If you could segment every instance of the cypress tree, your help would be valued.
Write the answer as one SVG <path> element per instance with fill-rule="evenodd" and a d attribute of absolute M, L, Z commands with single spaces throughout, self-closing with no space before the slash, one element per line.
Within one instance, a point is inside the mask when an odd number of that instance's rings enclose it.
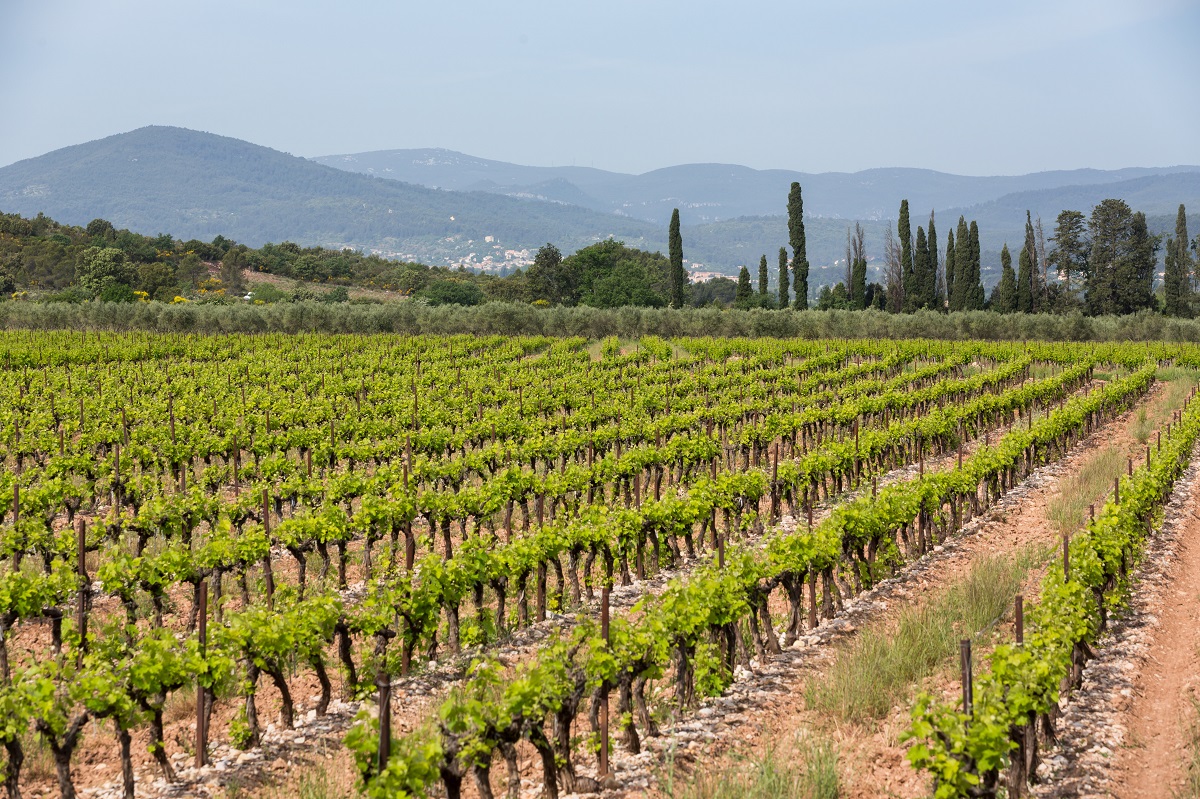
<path fill-rule="evenodd" d="M 792 182 L 787 205 L 788 215 L 789 241 L 793 250 L 793 265 L 795 293 L 795 307 L 800 311 L 808 308 L 808 288 L 809 266 L 806 256 L 806 245 L 803 215 L 803 204 L 801 188 L 799 182 Z"/>
<path fill-rule="evenodd" d="M 1012 313 L 1016 310 L 1016 279 L 1012 266 L 1011 255 L 1006 243 L 1001 252 L 1002 275 L 999 283 L 994 287 L 991 299 L 991 309 L 1003 314 Z"/>
<path fill-rule="evenodd" d="M 1029 308 L 1026 312 L 1035 312 L 1040 309 L 1039 294 L 1039 281 L 1037 275 L 1039 267 L 1034 228 L 1031 217 L 1031 212 L 1027 209 L 1027 219 L 1025 231 L 1025 248 L 1030 262 L 1029 285 L 1026 290 L 1019 287 L 1019 291 L 1027 290 L 1029 294 Z"/>
<path fill-rule="evenodd" d="M 967 310 L 983 310 L 985 303 L 985 295 L 981 280 L 981 253 L 978 227 L 976 221 L 972 220 L 969 227 L 969 247 L 971 262 L 970 282 L 966 288 L 967 301 L 964 307 Z"/>
<path fill-rule="evenodd" d="M 930 260 L 926 237 L 923 227 L 918 225 L 913 266 L 914 284 L 917 289 L 916 310 L 932 307 L 933 303 L 932 288 L 929 272 Z"/>
<path fill-rule="evenodd" d="M 1169 316 L 1190 318 L 1193 314 L 1191 280 L 1192 267 L 1188 244 L 1185 206 L 1181 204 L 1178 210 L 1175 229 L 1175 237 L 1167 239 L 1165 258 L 1164 287 L 1165 308 L 1164 313 Z"/>
<path fill-rule="evenodd" d="M 910 312 L 920 307 L 919 298 L 919 291 L 915 280 L 912 247 L 912 236 L 909 215 L 909 207 L 907 199 L 903 199 L 899 210 L 898 231 L 901 247 L 901 270 L 903 277 L 903 283 L 904 299 L 903 308 L 905 312 Z"/>
<path fill-rule="evenodd" d="M 748 269 L 743 264 L 740 268 L 737 287 L 735 294 L 735 304 L 743 308 L 750 300 L 753 293 L 750 274 Z"/>
<path fill-rule="evenodd" d="M 1118 281 L 1122 290 L 1124 306 L 1121 313 L 1132 313 L 1140 310 L 1156 308 L 1157 303 L 1153 293 L 1153 284 L 1161 238 L 1149 232 L 1145 214 L 1139 211 L 1133 214 L 1126 255 L 1119 260 L 1120 270 Z"/>
<path fill-rule="evenodd" d="M 952 294 L 955 310 L 971 310 L 971 282 L 972 260 L 970 245 L 969 230 L 965 217 L 961 216 L 957 223 L 955 243 L 955 283 Z"/>
<path fill-rule="evenodd" d="M 779 251 L 778 262 L 778 274 L 779 286 L 778 307 L 782 309 L 786 309 L 790 303 L 789 268 L 788 259 L 786 247 L 781 247 Z"/>
<path fill-rule="evenodd" d="M 758 274 L 758 292 L 761 297 L 765 298 L 768 293 L 768 267 L 767 256 L 763 254 L 760 260 Z"/>
<path fill-rule="evenodd" d="M 931 210 L 929 221 L 928 234 L 929 268 L 933 283 L 933 307 L 939 310 L 945 310 L 946 288 L 939 262 L 938 243 L 936 231 L 934 211 Z"/>
<path fill-rule="evenodd" d="M 867 263 L 866 259 L 860 257 L 855 260 L 853 265 L 850 292 L 852 303 L 852 307 L 856 309 L 861 309 L 866 307 L 866 275 Z"/>
<path fill-rule="evenodd" d="M 1017 275 L 1016 310 L 1023 313 L 1033 313 L 1033 299 L 1031 295 L 1031 273 L 1033 269 L 1032 261 L 1027 247 L 1022 247 L 1018 257 L 1019 266 Z"/>
<path fill-rule="evenodd" d="M 682 308 L 684 301 L 684 288 L 687 281 L 687 277 L 683 264 L 683 245 L 680 230 L 679 211 L 676 207 L 673 211 L 669 226 L 669 253 L 670 271 L 668 283 L 670 295 L 670 306 L 676 308 Z"/>
<path fill-rule="evenodd" d="M 948 307 L 950 311 L 961 310 L 961 297 L 956 297 L 954 292 L 956 265 L 954 230 L 948 231 L 945 262 L 945 275 Z"/>

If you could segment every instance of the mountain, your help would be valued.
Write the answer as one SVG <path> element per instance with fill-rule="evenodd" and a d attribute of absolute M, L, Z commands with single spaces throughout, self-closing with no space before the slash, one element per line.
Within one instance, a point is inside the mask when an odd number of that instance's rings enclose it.
<path fill-rule="evenodd" d="M 679 207 L 684 225 L 712 223 L 747 216 L 767 216 L 783 214 L 790 185 L 794 180 L 804 187 L 806 214 L 817 217 L 854 220 L 894 219 L 901 200 L 907 198 L 913 209 L 965 208 L 999 200 L 1004 196 L 1073 187 L 1093 187 L 1149 178 L 1140 207 L 1150 213 L 1161 213 L 1172 199 L 1154 189 L 1154 177 L 1186 175 L 1200 178 L 1200 166 L 1040 172 L 1021 176 L 979 177 L 952 175 L 924 169 L 883 168 L 851 173 L 807 173 L 784 170 L 757 170 L 742 166 L 717 164 L 686 164 L 633 175 L 579 167 L 530 167 L 483 159 L 447 150 L 425 149 L 384 151 L 321 157 L 313 160 L 337 168 L 434 187 L 495 192 L 515 196 L 537 196 L 536 187 L 554 181 L 559 188 L 555 196 L 579 205 L 667 225 L 673 208 Z"/>
<path fill-rule="evenodd" d="M 270 241 L 359 247 L 432 263 L 458 263 L 474 252 L 476 264 L 489 252 L 502 259 L 505 250 L 531 250 L 550 240 L 568 252 L 611 235 L 633 246 L 650 246 L 652 237 L 665 243 L 665 231 L 649 223 L 589 210 L 573 204 L 516 199 L 485 192 L 448 192 L 344 171 L 232 138 L 171 127 L 147 127 L 22 161 L 0 169 L 0 210 L 32 216 L 41 211 L 62 222 L 79 225 L 101 216 L 116 225 L 149 234 L 167 232 L 177 237 L 208 240 L 220 234 L 254 246 Z M 555 183 L 537 196 L 553 199 L 552 191 L 570 191 Z"/>
<path fill-rule="evenodd" d="M 863 219 L 872 279 L 879 279 L 884 234 L 904 197 L 911 201 L 913 229 L 928 222 L 928 209 L 936 207 L 940 246 L 960 214 L 979 221 L 986 282 L 998 266 L 998 254 L 1004 242 L 1019 250 L 1027 208 L 1041 217 L 1049 238 L 1058 212 L 1067 207 L 1087 213 L 1101 198 L 1120 197 L 1147 214 L 1154 232 L 1170 231 L 1179 202 L 1200 212 L 1200 167 L 1049 172 L 1016 177 L 966 177 L 916 169 L 884 169 L 815 175 L 714 164 L 682 165 L 633 176 L 584 167 L 528 167 L 475 158 L 445 150 L 405 150 L 305 159 L 231 138 L 172 127 L 149 127 L 52 152 L 0 168 L 0 210 L 31 216 L 41 212 L 68 224 L 85 224 L 97 216 L 138 232 L 210 240 L 219 234 L 255 246 L 269 241 L 353 247 L 431 264 L 516 265 L 526 264 L 538 246 L 550 240 L 566 254 L 610 235 L 638 248 L 665 251 L 669 209 L 681 208 L 685 257 L 697 268 L 734 275 L 741 264 L 752 266 L 766 253 L 774 277 L 778 248 L 788 241 L 784 204 L 793 179 L 804 185 L 811 286 L 841 280 L 847 227 Z"/>

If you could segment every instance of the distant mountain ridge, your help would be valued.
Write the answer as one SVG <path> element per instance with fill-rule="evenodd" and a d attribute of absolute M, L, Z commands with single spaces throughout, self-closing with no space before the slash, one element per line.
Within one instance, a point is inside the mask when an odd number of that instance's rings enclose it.
<path fill-rule="evenodd" d="M 872 220 L 895 218 L 900 200 L 907 198 L 912 209 L 965 208 L 999 200 L 1006 195 L 1063 188 L 1110 185 L 1136 179 L 1183 174 L 1200 176 L 1200 166 L 1138 167 L 1115 170 L 1085 169 L 1034 173 L 1020 176 L 978 177 L 953 175 L 924 169 L 879 168 L 853 173 L 806 173 L 779 169 L 757 170 L 742 166 L 718 164 L 684 164 L 633 175 L 575 166 L 534 167 L 489 160 L 443 149 L 407 149 L 317 157 L 314 161 L 341 169 L 433 187 L 470 191 L 487 191 L 515 196 L 539 196 L 666 225 L 673 208 L 679 207 L 683 224 L 704 224 L 748 216 L 767 216 L 783 214 L 789 185 L 796 180 L 804 187 L 806 213 L 820 218 Z M 1151 192 L 1141 199 L 1151 204 L 1146 213 L 1166 213 L 1169 209 Z"/>
<path fill-rule="evenodd" d="M 565 254 L 610 235 L 640 249 L 666 251 L 667 218 L 673 206 L 682 209 L 685 258 L 709 271 L 736 274 L 739 264 L 754 267 L 765 253 L 774 276 L 778 248 L 787 243 L 785 207 L 789 182 L 799 179 L 804 188 L 808 250 L 813 287 L 841 279 L 846 229 L 857 218 L 864 222 L 872 280 L 877 278 L 885 228 L 892 226 L 901 198 L 910 199 L 913 227 L 927 224 L 929 209 L 936 209 L 940 246 L 960 213 L 980 223 L 986 280 L 1004 242 L 1019 250 L 1027 208 L 1041 218 L 1049 237 L 1057 213 L 1067 207 L 1087 212 L 1104 197 L 1120 197 L 1148 215 L 1156 232 L 1169 230 L 1179 203 L 1200 212 L 1200 166 L 1035 173 L 1020 177 L 972 178 L 916 169 L 884 169 L 817 175 L 722 165 L 681 165 L 634 176 L 585 167 L 523 167 L 442 150 L 412 150 L 306 159 L 231 138 L 179 128 L 149 127 L 56 151 L 0 168 L 0 210 L 31 216 L 41 212 L 66 223 L 85 224 L 97 216 L 139 232 L 209 240 L 219 234 L 256 246 L 268 241 L 353 247 L 432 264 L 515 265 L 526 263 L 540 244 L 553 241 Z"/>

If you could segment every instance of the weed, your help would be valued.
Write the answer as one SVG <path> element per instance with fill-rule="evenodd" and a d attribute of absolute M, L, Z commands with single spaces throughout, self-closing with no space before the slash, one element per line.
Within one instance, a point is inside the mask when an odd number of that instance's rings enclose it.
<path fill-rule="evenodd" d="M 985 557 L 973 567 L 968 575 L 929 601 L 901 612 L 895 630 L 881 626 L 865 629 L 851 645 L 840 651 L 824 677 L 810 682 L 805 694 L 808 706 L 841 719 L 860 722 L 884 717 L 905 695 L 912 684 L 928 676 L 954 656 L 961 638 L 976 638 L 985 632 L 1007 612 L 1030 567 L 1046 558 L 1044 551 L 1030 546 L 1014 554 Z"/>
<path fill-rule="evenodd" d="M 664 794 L 671 799 L 838 799 L 840 788 L 837 751 L 834 743 L 825 737 L 809 734 L 796 739 L 791 751 L 783 755 L 777 750 L 770 750 L 763 757 L 744 760 L 715 770 L 696 774 L 690 778 L 681 779 L 670 764 L 662 780 Z"/>

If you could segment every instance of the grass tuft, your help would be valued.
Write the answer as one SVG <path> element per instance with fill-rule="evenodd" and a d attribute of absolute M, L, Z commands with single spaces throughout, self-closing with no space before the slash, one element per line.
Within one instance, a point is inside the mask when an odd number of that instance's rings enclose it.
<path fill-rule="evenodd" d="M 864 629 L 851 645 L 841 650 L 823 677 L 810 682 L 805 692 L 809 707 L 845 721 L 862 722 L 883 717 L 908 694 L 911 686 L 954 658 L 961 638 L 977 638 L 1010 610 L 1029 568 L 1046 557 L 1042 549 L 1029 547 L 1011 555 L 986 556 L 965 577 L 929 601 L 902 611 L 895 629 L 878 627 Z"/>
<path fill-rule="evenodd" d="M 763 757 L 736 763 L 714 771 L 699 773 L 688 779 L 680 780 L 670 767 L 662 782 L 664 794 L 671 799 L 837 799 L 841 790 L 837 750 L 834 743 L 826 737 L 808 734 L 797 739 L 791 752 L 785 757 L 773 749 Z"/>

